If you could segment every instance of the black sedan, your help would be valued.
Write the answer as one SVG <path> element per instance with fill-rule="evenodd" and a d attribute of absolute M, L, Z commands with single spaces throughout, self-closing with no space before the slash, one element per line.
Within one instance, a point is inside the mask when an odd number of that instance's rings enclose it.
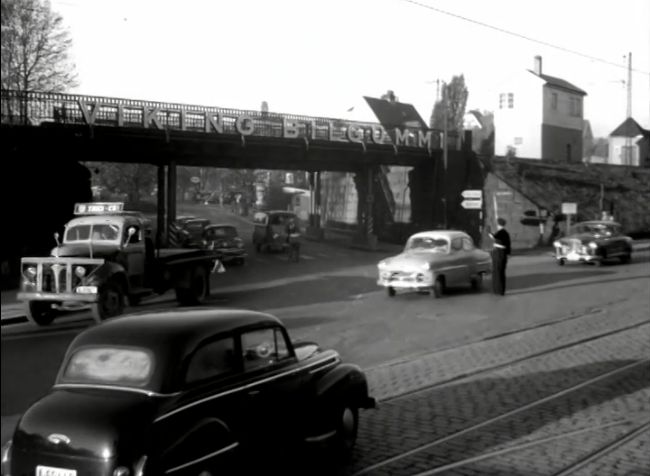
<path fill-rule="evenodd" d="M 244 265 L 247 255 L 243 240 L 240 236 L 236 227 L 228 224 L 215 224 L 206 226 L 203 232 L 203 246 L 208 249 L 212 250 L 216 250 L 221 254 L 223 263 L 230 264 L 235 264 Z"/>
<path fill-rule="evenodd" d="M 245 456 L 254 451 L 282 446 L 336 450 L 340 454 L 348 453 L 356 443 L 359 409 L 375 407 L 364 374 L 356 365 L 342 362 L 336 350 L 322 350 L 314 343 L 293 344 L 280 320 L 269 314 L 243 310 L 194 309 L 131 315 L 102 323 L 79 334 L 69 346 L 52 390 L 28 409 L 20 419 L 11 440 L 3 449 L 3 474 L 47 476 L 115 476 L 238 473 Z"/>
<path fill-rule="evenodd" d="M 594 221 L 578 222 L 572 229 L 572 233 L 555 241 L 554 244 L 556 261 L 560 265 L 567 263 L 575 262 L 601 264 L 606 260 L 617 259 L 622 263 L 629 263 L 632 255 L 632 239 L 622 233 L 620 224 L 609 221 Z"/>

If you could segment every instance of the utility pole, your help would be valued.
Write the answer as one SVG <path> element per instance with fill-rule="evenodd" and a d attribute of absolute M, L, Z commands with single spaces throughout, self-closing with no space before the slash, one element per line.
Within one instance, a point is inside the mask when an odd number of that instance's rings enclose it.
<path fill-rule="evenodd" d="M 448 179 L 447 175 L 448 161 L 448 94 L 446 85 L 443 81 L 443 109 L 444 113 L 443 130 L 443 154 L 444 176 L 443 190 L 444 212 L 444 221 L 445 229 L 448 229 L 448 217 L 447 194 L 447 183 Z"/>
<path fill-rule="evenodd" d="M 627 87 L 627 97 L 626 118 L 630 119 L 632 116 L 632 54 L 630 51 L 628 54 L 628 71 L 626 87 Z M 626 137 L 625 154 L 624 153 L 625 161 L 625 165 L 632 165 L 632 158 L 633 154 L 632 149 L 632 137 Z"/>

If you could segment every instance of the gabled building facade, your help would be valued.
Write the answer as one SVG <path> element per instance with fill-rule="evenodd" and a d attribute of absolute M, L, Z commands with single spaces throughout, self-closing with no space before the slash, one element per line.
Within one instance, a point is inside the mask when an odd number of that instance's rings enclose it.
<path fill-rule="evenodd" d="M 632 117 L 629 117 L 613 131 L 609 134 L 609 154 L 608 163 L 615 165 L 642 166 L 646 167 L 650 165 L 650 130 L 643 129 Z"/>
<path fill-rule="evenodd" d="M 565 80 L 544 74 L 542 70 L 542 58 L 536 55 L 534 70 L 525 70 L 515 75 L 502 85 L 494 115 L 495 129 L 495 156 L 513 156 L 529 159 L 543 159 L 571 163 L 581 162 L 583 153 L 583 103 L 586 92 Z"/>

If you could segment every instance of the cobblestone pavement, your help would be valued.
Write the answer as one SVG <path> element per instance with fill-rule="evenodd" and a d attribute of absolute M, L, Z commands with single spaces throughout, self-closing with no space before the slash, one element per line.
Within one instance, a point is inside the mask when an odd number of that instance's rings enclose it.
<path fill-rule="evenodd" d="M 353 474 L 387 459 L 516 409 L 590 379 L 650 356 L 650 323 L 633 329 L 569 347 L 509 366 L 381 403 L 379 410 L 363 413 L 360 428 L 359 447 L 351 462 L 341 474 Z M 645 363 L 611 379 L 598 382 L 495 422 L 426 450 L 365 473 L 373 475 L 410 475 L 420 473 L 464 459 L 532 440 L 558 435 L 588 427 L 620 422 L 621 424 L 567 438 L 560 438 L 547 444 L 447 471 L 442 474 L 473 474 L 552 475 L 564 466 L 585 456 L 626 430 L 630 420 L 635 423 L 650 418 L 650 364 Z M 621 462 L 612 457 L 620 465 L 629 464 L 631 468 L 650 469 L 650 461 L 641 453 L 637 454 L 632 446 Z"/>

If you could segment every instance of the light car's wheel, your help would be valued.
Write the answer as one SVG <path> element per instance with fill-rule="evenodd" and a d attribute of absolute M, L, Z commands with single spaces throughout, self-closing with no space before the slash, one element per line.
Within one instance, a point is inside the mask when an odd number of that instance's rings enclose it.
<path fill-rule="evenodd" d="M 205 267 L 201 266 L 193 270 L 190 278 L 189 287 L 185 288 L 175 288 L 177 300 L 181 305 L 198 305 L 203 303 L 209 294 L 209 279 Z"/>
<path fill-rule="evenodd" d="M 390 297 L 394 297 L 396 294 L 395 288 L 394 288 L 390 286 L 388 287 L 387 288 L 387 295 Z"/>
<path fill-rule="evenodd" d="M 101 322 L 108 318 L 115 317 L 122 314 L 124 309 L 124 294 L 121 285 L 114 281 L 110 281 L 99 288 L 99 292 L 98 301 L 91 305 L 91 313 L 96 322 Z"/>
<path fill-rule="evenodd" d="M 475 277 L 471 279 L 471 286 L 474 291 L 479 291 L 482 289 L 483 281 L 483 274 L 481 273 Z"/>
<path fill-rule="evenodd" d="M 562 258 L 557 261 L 557 262 L 559 266 L 564 266 L 566 263 L 566 259 L 564 258 Z"/>
<path fill-rule="evenodd" d="M 432 288 L 431 293 L 432 297 L 437 298 L 441 298 L 444 293 L 445 290 L 444 279 L 443 277 L 438 277 L 435 282 Z"/>
<path fill-rule="evenodd" d="M 334 450 L 341 456 L 347 456 L 351 452 L 355 445 L 358 431 L 358 408 L 346 404 L 340 409 L 338 413 L 336 431 L 334 439 Z"/>
<path fill-rule="evenodd" d="M 27 319 L 40 326 L 45 326 L 51 324 L 55 317 L 56 312 L 52 307 L 52 303 L 45 301 L 33 301 L 25 303 L 25 310 Z"/>

